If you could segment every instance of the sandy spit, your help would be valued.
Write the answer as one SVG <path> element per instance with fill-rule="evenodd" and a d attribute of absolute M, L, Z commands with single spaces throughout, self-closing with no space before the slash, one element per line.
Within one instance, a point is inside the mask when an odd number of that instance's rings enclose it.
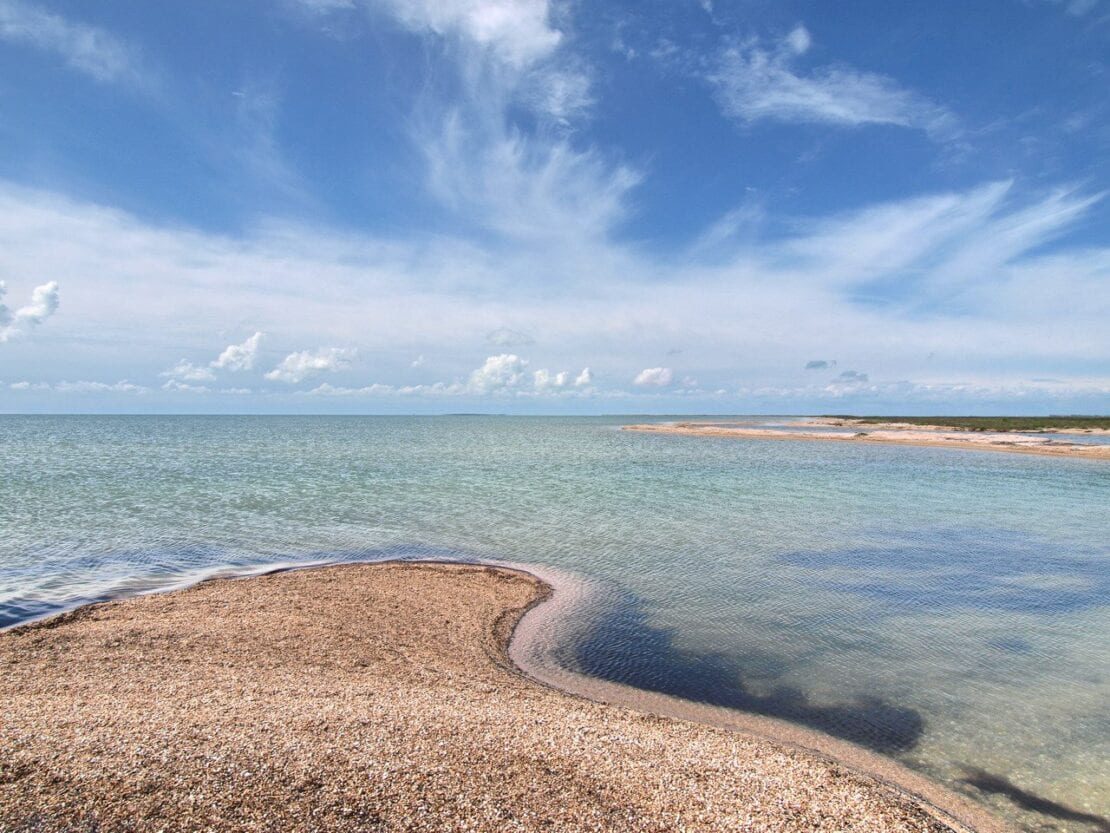
<path fill-rule="evenodd" d="M 565 694 L 521 675 L 505 653 L 510 633 L 523 611 L 547 597 L 548 585 L 523 573 L 488 567 L 390 563 L 336 566 L 237 580 L 214 580 L 183 590 L 91 606 L 0 634 L 0 830 L 9 831 L 485 831 L 941 831 L 967 829 L 926 804 L 838 763 L 752 735 L 646 714 Z"/>
<path fill-rule="evenodd" d="M 825 431 L 789 431 L 770 428 L 751 428 L 714 423 L 681 422 L 625 425 L 622 430 L 693 436 L 806 441 L 852 442 L 932 447 L 1069 457 L 1110 461 L 1110 445 L 1080 444 L 1045 438 L 1017 435 L 1001 432 L 969 432 L 892 424 L 876 428 L 870 425 L 854 433 L 837 433 Z"/>

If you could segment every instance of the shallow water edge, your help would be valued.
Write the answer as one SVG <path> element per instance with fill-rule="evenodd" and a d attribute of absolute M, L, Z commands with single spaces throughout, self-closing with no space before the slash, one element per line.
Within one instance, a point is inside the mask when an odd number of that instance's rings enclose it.
<path fill-rule="evenodd" d="M 509 670 L 564 694 L 671 719 L 688 721 L 755 736 L 776 744 L 789 746 L 834 762 L 877 781 L 913 800 L 934 817 L 955 829 L 983 833 L 1012 833 L 1015 829 L 972 800 L 887 757 L 822 732 L 766 716 L 688 700 L 582 674 L 563 667 L 555 658 L 557 648 L 584 635 L 603 608 L 603 601 L 594 584 L 572 573 L 541 565 L 486 559 L 458 559 L 422 557 L 277 563 L 243 569 L 219 568 L 198 572 L 158 586 L 122 587 L 94 598 L 84 598 L 0 628 L 0 633 L 46 621 L 88 606 L 126 600 L 137 596 L 178 591 L 207 581 L 240 580 L 286 572 L 356 564 L 405 564 L 493 569 L 521 575 L 537 583 L 541 589 L 530 605 L 510 613 L 497 629 Z"/>

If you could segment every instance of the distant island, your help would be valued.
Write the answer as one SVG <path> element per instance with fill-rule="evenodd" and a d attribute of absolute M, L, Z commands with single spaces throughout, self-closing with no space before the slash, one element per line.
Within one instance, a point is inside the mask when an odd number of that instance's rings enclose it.
<path fill-rule="evenodd" d="M 1110 460 L 1110 417 L 1086 416 L 1010 417 L 951 417 L 819 416 L 787 421 L 770 418 L 754 418 L 729 421 L 684 421 L 625 425 L 623 430 L 679 435 L 744 439 L 796 440 L 908 445 Z M 1105 436 L 1108 442 L 1099 442 Z"/>

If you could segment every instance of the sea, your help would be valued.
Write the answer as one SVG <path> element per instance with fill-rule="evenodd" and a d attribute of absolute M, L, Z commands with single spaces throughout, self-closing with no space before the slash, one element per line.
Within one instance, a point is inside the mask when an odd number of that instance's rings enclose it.
<path fill-rule="evenodd" d="M 883 753 L 982 803 L 1020 827 L 1035 831 L 1110 831 L 1110 465 L 1103 461 L 924 447 L 681 436 L 621 431 L 623 424 L 676 418 L 461 416 L 422 417 L 176 416 L 0 416 L 0 626 L 12 626 L 84 603 L 181 586 L 205 577 L 332 561 L 429 558 L 542 565 L 569 573 L 593 587 L 603 609 L 557 655 L 574 672 L 702 702 L 780 718 Z"/>

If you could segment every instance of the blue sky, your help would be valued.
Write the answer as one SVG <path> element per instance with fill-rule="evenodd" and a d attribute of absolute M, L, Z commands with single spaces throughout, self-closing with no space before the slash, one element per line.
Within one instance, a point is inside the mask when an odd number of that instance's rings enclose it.
<path fill-rule="evenodd" d="M 290 0 L 166 3 L 0 0 L 0 411 L 419 413 L 1108 412 L 1110 401 L 1110 1 L 997 0 L 985 3 L 476 0 Z"/>

